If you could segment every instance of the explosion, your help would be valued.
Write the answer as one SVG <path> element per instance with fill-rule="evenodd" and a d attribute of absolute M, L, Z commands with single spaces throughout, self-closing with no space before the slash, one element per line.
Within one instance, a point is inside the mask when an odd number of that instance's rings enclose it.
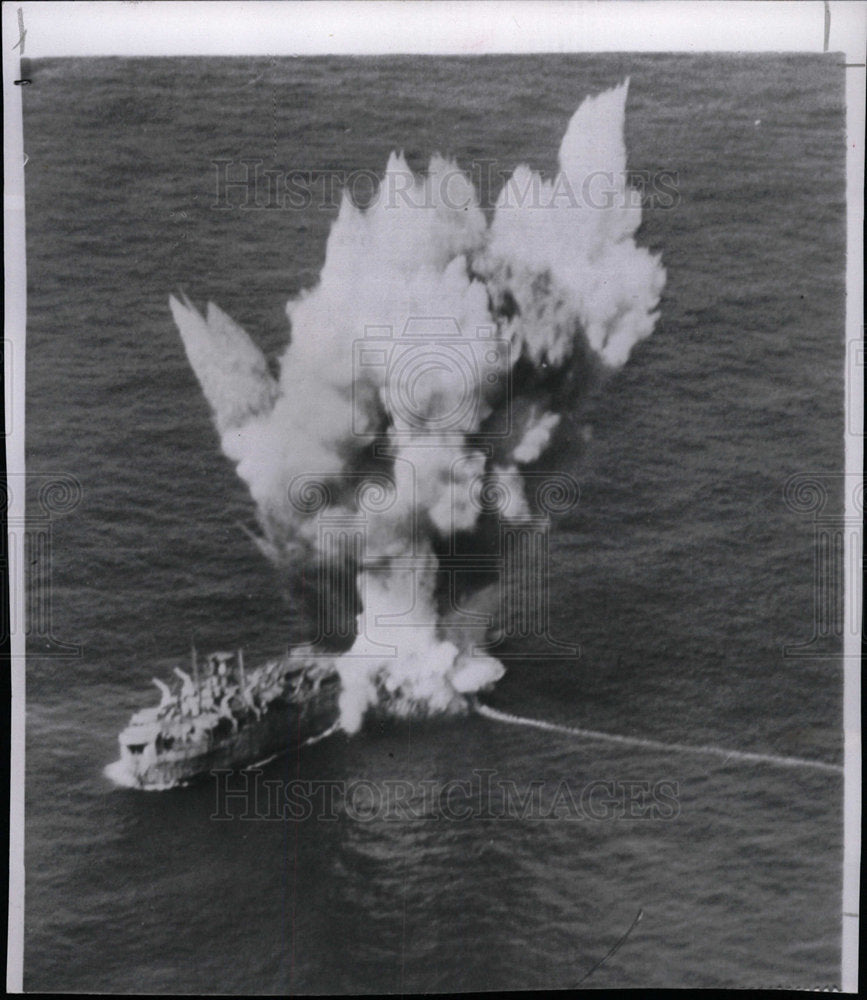
<path fill-rule="evenodd" d="M 333 655 L 342 683 L 341 726 L 357 732 L 369 707 L 379 705 L 396 714 L 465 711 L 468 695 L 498 681 L 504 666 L 459 637 L 438 594 L 438 547 L 478 529 L 491 509 L 485 498 L 499 495 L 498 518 L 519 520 L 531 510 L 520 473 L 548 450 L 561 419 L 591 380 L 626 363 L 633 346 L 652 332 L 666 273 L 657 258 L 633 240 L 641 220 L 640 197 L 628 186 L 623 131 L 628 82 L 581 104 L 569 123 L 559 151 L 559 173 L 548 181 L 521 165 L 502 187 L 489 225 L 471 181 L 455 163 L 435 155 L 425 176 L 413 176 L 402 155 L 391 154 L 380 191 L 401 196 L 381 197 L 362 210 L 345 194 L 329 236 L 319 283 L 286 305 L 292 335 L 275 380 L 263 354 L 243 329 L 212 303 L 203 317 L 188 301 L 169 300 L 190 361 L 212 410 L 224 452 L 252 493 L 261 529 L 260 548 L 276 566 L 338 562 L 337 572 L 350 573 L 361 607 L 351 647 Z M 351 524 L 364 512 L 363 541 L 340 548 L 322 524 Z M 586 195 L 594 177 L 608 182 L 604 206 Z"/>

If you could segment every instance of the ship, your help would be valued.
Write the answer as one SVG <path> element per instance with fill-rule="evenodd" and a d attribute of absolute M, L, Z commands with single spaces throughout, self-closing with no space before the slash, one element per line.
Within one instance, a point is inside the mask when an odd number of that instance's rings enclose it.
<path fill-rule="evenodd" d="M 338 728 L 340 680 L 330 661 L 297 650 L 247 671 L 244 664 L 243 650 L 210 653 L 202 662 L 193 648 L 190 673 L 176 666 L 173 684 L 153 678 L 161 693 L 160 704 L 136 711 L 119 736 L 120 758 L 104 771 L 117 784 L 145 790 L 165 790 L 203 778 L 216 769 L 244 769 L 266 761 L 282 753 L 330 735 Z"/>

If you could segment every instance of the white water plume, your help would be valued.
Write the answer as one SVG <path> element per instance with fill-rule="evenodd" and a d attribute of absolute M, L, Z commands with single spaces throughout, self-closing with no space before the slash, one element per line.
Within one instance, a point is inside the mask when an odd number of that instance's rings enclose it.
<path fill-rule="evenodd" d="M 500 518 L 520 518 L 530 510 L 517 471 L 540 458 L 552 441 L 567 399 L 563 384 L 585 385 L 594 373 L 625 364 L 633 346 L 652 331 L 665 274 L 658 258 L 634 243 L 642 212 L 627 181 L 623 131 L 627 83 L 583 102 L 569 124 L 559 152 L 559 174 L 547 181 L 520 166 L 502 188 L 490 226 L 471 183 L 453 162 L 435 156 L 425 177 L 414 177 L 402 156 L 390 156 L 381 190 L 401 193 L 359 209 L 346 194 L 330 233 L 319 283 L 286 305 L 292 333 L 275 381 L 261 352 L 239 326 L 212 304 L 203 318 L 188 301 L 169 300 L 191 364 L 212 409 L 223 449 L 252 493 L 262 529 L 261 547 L 276 564 L 328 557 L 321 550 L 320 516 L 357 513 L 365 484 L 383 495 L 366 513 L 364 556 L 355 567 L 363 606 L 353 647 L 334 659 L 342 680 L 341 723 L 349 733 L 358 730 L 368 708 L 378 704 L 397 714 L 463 712 L 468 695 L 497 681 L 505 669 L 496 659 L 477 654 L 446 625 L 436 600 L 437 542 L 477 528 L 483 509 L 475 499 L 479 483 L 508 485 Z M 587 181 L 604 176 L 610 186 L 603 206 L 587 198 Z M 319 482 L 314 503 L 298 502 L 299 483 Z"/>

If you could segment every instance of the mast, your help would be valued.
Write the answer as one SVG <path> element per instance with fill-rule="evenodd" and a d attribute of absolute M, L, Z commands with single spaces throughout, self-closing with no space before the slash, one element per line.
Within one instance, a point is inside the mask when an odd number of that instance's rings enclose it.
<path fill-rule="evenodd" d="M 193 637 L 191 635 L 191 656 L 192 668 L 197 695 L 197 699 L 199 714 L 202 710 L 201 699 L 201 688 L 200 684 L 198 662 L 196 649 Z"/>
<path fill-rule="evenodd" d="M 239 647 L 237 657 L 239 680 L 242 700 L 246 701 L 246 693 L 247 689 L 242 648 Z"/>

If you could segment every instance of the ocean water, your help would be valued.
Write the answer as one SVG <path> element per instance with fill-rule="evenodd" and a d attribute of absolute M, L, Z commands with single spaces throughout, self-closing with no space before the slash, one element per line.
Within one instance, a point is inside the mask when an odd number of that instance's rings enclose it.
<path fill-rule="evenodd" d="M 25 987 L 30 990 L 265 993 L 406 992 L 565 987 L 826 987 L 839 981 L 843 776 L 820 771 L 610 744 L 472 718 L 375 726 L 352 738 L 336 737 L 267 765 L 265 779 L 467 782 L 480 770 L 522 788 L 614 782 L 676 782 L 677 814 L 666 818 L 496 818 L 496 808 L 470 820 L 361 818 L 341 809 L 333 821 L 270 819 L 216 821 L 214 784 L 149 795 L 116 789 L 102 775 L 130 713 L 155 698 L 149 681 L 183 660 L 193 629 L 202 649 L 242 645 L 252 659 L 309 637 L 310 621 L 241 528 L 253 525 L 253 504 L 225 458 L 166 305 L 171 290 L 218 302 L 273 356 L 286 342 L 285 301 L 316 281 L 336 207 L 217 209 L 216 160 L 254 159 L 277 171 L 382 170 L 392 148 L 420 169 L 433 151 L 510 170 L 520 162 L 551 174 L 565 124 L 582 98 L 631 77 L 625 132 L 631 170 L 676 175 L 676 205 L 647 204 L 638 242 L 662 253 L 668 276 L 657 330 L 569 421 L 594 436 L 567 471 L 581 483 L 581 502 L 551 530 L 551 634 L 582 649 L 575 661 L 524 659 L 520 643 L 489 703 L 504 712 L 639 738 L 841 762 L 842 665 L 838 656 L 783 657 L 782 647 L 809 640 L 814 622 L 813 522 L 783 501 L 790 476 L 843 469 L 844 69 L 838 56 L 618 56 L 342 59 L 42 60 L 24 96 L 28 252 L 27 471 L 76 476 L 82 500 L 52 524 L 50 602 L 52 639 L 80 645 L 80 656 L 61 656 L 46 635 L 33 635 L 27 667 L 27 759 Z M 642 912 L 616 953 L 595 968 Z"/>

